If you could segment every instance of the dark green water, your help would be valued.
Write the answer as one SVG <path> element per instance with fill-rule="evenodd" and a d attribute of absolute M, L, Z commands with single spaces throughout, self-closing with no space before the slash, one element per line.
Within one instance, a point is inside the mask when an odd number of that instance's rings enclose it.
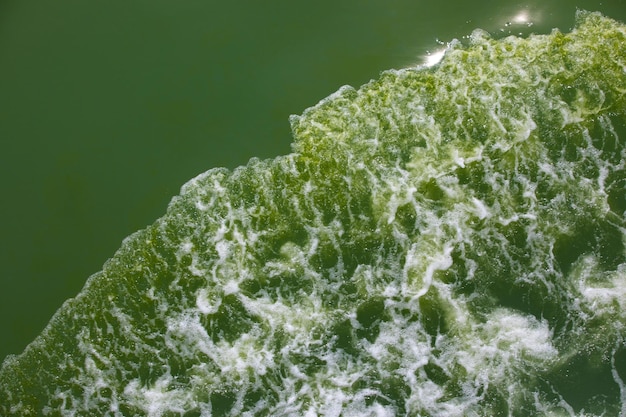
<path fill-rule="evenodd" d="M 554 26 L 567 30 L 573 23 L 573 4 L 556 7 L 527 5 L 535 22 L 531 28 L 506 24 L 520 7 L 513 3 L 496 10 L 489 4 L 464 4 L 447 13 L 449 3 L 437 9 L 414 2 L 388 2 L 384 8 L 376 4 L 317 3 L 310 9 L 288 3 L 261 7 L 252 4 L 222 5 L 191 1 L 183 7 L 163 2 L 112 3 L 86 6 L 78 2 L 58 2 L 53 6 L 33 6 L 7 1 L 0 8 L 0 74 L 2 97 L 0 101 L 0 135 L 5 145 L 0 156 L 5 203 L 1 208 L 2 264 L 8 266 L 1 279 L 0 322 L 3 329 L 0 356 L 19 352 L 37 334 L 64 300 L 78 293 L 88 275 L 99 270 L 126 235 L 152 222 L 164 212 L 166 204 L 184 181 L 213 166 L 239 166 L 253 156 L 265 158 L 288 153 L 291 137 L 287 116 L 305 109 L 344 84 L 359 85 L 377 76 L 382 69 L 403 67 L 419 61 L 421 55 L 437 46 L 435 39 L 447 40 L 467 34 L 476 26 L 495 33 L 546 32 Z M 619 19 L 624 12 L 624 2 L 575 5 L 600 11 Z"/>

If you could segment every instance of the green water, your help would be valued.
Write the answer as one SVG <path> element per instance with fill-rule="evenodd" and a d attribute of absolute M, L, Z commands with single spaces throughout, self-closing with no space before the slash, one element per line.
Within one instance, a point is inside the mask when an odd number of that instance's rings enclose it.
<path fill-rule="evenodd" d="M 153 222 L 187 179 L 218 165 L 234 168 L 253 156 L 267 158 L 288 153 L 291 137 L 287 116 L 298 113 L 345 84 L 358 86 L 377 76 L 381 70 L 411 66 L 426 52 L 455 37 L 460 38 L 478 27 L 494 32 L 548 32 L 552 27 L 571 28 L 575 6 L 598 11 L 625 21 L 625 1 L 505 2 L 430 2 L 419 1 L 361 2 L 320 1 L 310 5 L 284 1 L 260 5 L 256 2 L 172 1 L 123 1 L 91 2 L 60 0 L 47 4 L 5 0 L 0 5 L 0 164 L 3 203 L 0 207 L 0 262 L 5 268 L 0 277 L 0 357 L 19 352 L 38 334 L 64 300 L 77 294 L 89 275 L 99 270 L 125 236 Z M 523 8 L 531 10 L 533 27 L 505 25 Z"/>
<path fill-rule="evenodd" d="M 465 107 L 463 89 L 481 80 L 471 73 L 481 55 L 450 57 L 436 81 L 419 81 L 412 72 L 390 73 L 358 94 L 348 89 L 293 122 L 296 156 L 255 163 L 230 175 L 218 170 L 187 184 L 185 197 L 172 205 L 168 217 L 130 242 L 77 304 L 55 319 L 64 330 L 48 333 L 21 363 L 26 381 L 34 370 L 23 363 L 44 363 L 41 386 L 25 396 L 49 407 L 77 408 L 76 389 L 86 405 L 126 414 L 178 415 L 178 410 L 237 414 L 256 409 L 258 414 L 350 413 L 467 415 L 601 414 L 618 415 L 624 392 L 622 228 L 624 204 L 622 169 L 623 102 L 604 60 L 577 75 L 546 75 L 558 67 L 563 42 L 555 40 L 537 65 L 550 88 L 530 88 L 521 73 L 505 71 L 504 46 L 487 56 L 504 80 L 497 94 L 489 87 L 473 110 Z M 358 86 L 385 68 L 419 63 L 426 50 L 438 47 L 433 38 L 463 37 L 478 25 L 497 35 L 571 27 L 574 17 L 562 18 L 557 9 L 535 7 L 534 25 L 506 24 L 516 13 L 474 5 L 452 17 L 414 4 L 350 7 L 317 4 L 313 11 L 295 7 L 209 9 L 204 3 L 189 3 L 182 9 L 162 2 L 84 9 L 69 2 L 47 9 L 5 3 L 0 34 L 3 89 L 1 135 L 10 144 L 2 154 L 6 195 L 3 216 L 2 324 L 4 353 L 18 353 L 42 328 L 63 300 L 78 293 L 88 275 L 116 250 L 122 237 L 156 219 L 184 181 L 213 166 L 236 167 L 254 155 L 264 158 L 290 153 L 291 133 L 285 115 L 299 112 L 345 83 Z M 427 100 L 398 110 L 405 87 Z M 5 378 L 2 395 L 19 395 L 19 380 Z M 614 17 L 625 9 L 619 3 L 596 6 Z M 538 54 L 539 41 L 517 53 L 526 57 Z M 437 104 L 443 88 L 460 96 Z M 572 62 L 592 62 L 585 47 Z M 623 49 L 623 41 L 605 46 L 611 54 Z M 438 16 L 419 26 L 414 21 L 423 14 Z M 549 98 L 555 94 L 565 102 L 568 114 Z M 299 391 L 294 402 L 280 396 Z"/>
<path fill-rule="evenodd" d="M 418 67 L 389 71 L 359 89 L 344 87 L 290 121 L 293 135 L 292 153 L 263 161 L 255 159 L 235 170 L 213 169 L 188 181 L 157 223 L 127 238 L 119 251 L 73 300 L 67 302 L 43 333 L 21 355 L 8 357 L 0 371 L 0 410 L 3 415 L 287 415 L 465 416 L 470 415 L 624 415 L 626 411 L 626 263 L 624 177 L 626 118 L 626 26 L 601 16 L 581 13 L 574 32 L 495 40 L 482 30 L 451 44 L 443 60 L 432 68 Z"/>
<path fill-rule="evenodd" d="M 490 2 L 317 2 L 309 6 L 283 1 L 260 6 L 255 2 L 186 1 L 183 5 L 168 1 L 110 1 L 103 3 L 60 0 L 48 5 L 8 0 L 0 5 L 0 136 L 3 146 L 0 154 L 1 184 L 5 197 L 0 209 L 0 262 L 5 268 L 0 278 L 0 357 L 21 351 L 42 329 L 63 301 L 79 292 L 87 276 L 99 270 L 127 235 L 153 222 L 186 180 L 211 167 L 243 165 L 252 156 L 266 158 L 288 153 L 291 137 L 287 117 L 300 112 L 344 84 L 359 86 L 386 69 L 411 65 L 440 41 L 463 37 L 477 26 L 494 32 L 548 32 L 553 26 L 566 30 L 572 25 L 575 6 L 600 11 L 619 19 L 626 12 L 625 1 L 595 2 L 500 2 L 496 9 Z M 504 26 L 522 8 L 532 10 L 534 27 Z"/>

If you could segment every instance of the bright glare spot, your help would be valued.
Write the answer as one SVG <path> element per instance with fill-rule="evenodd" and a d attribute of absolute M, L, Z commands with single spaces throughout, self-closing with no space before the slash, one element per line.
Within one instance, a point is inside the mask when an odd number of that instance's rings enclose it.
<path fill-rule="evenodd" d="M 530 27 L 540 20 L 541 16 L 541 12 L 538 10 L 532 10 L 532 17 L 530 11 L 522 9 L 515 14 L 506 22 L 504 26 L 508 27 L 512 25 L 520 26 L 524 25 L 525 26 Z"/>
<path fill-rule="evenodd" d="M 435 65 L 440 62 L 444 55 L 446 50 L 446 48 L 442 48 L 431 53 L 428 53 L 424 58 L 424 63 L 423 65 L 427 67 L 431 67 Z"/>
<path fill-rule="evenodd" d="M 512 18 L 512 22 L 518 24 L 525 24 L 529 23 L 530 19 L 529 13 L 527 11 L 523 10 L 518 13 Z"/>

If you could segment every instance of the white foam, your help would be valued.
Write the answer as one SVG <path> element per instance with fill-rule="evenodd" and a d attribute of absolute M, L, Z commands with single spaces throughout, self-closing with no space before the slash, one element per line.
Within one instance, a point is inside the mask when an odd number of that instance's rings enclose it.
<path fill-rule="evenodd" d="M 403 284 L 407 293 L 413 294 L 412 298 L 416 299 L 423 296 L 428 292 L 433 280 L 433 276 L 436 271 L 445 270 L 449 268 L 452 264 L 451 254 L 453 247 L 449 245 L 440 250 L 416 243 L 412 244 L 407 254 L 403 272 Z M 428 254 L 432 251 L 435 253 Z"/>
<path fill-rule="evenodd" d="M 147 417 L 160 417 L 166 414 L 177 413 L 183 413 L 189 408 L 192 403 L 191 393 L 178 389 L 171 389 L 172 380 L 171 375 L 167 374 L 157 379 L 155 383 L 149 387 L 143 386 L 139 380 L 135 379 L 129 382 L 124 389 L 124 394 L 127 399 L 132 399 L 136 406 L 140 407 Z"/>
<path fill-rule="evenodd" d="M 531 316 L 524 316 L 508 309 L 496 309 L 489 317 L 485 323 L 475 325 L 473 331 L 465 336 L 465 346 L 461 347 L 457 353 L 459 362 L 469 374 L 486 384 L 501 382 L 508 380 L 508 375 L 516 369 L 523 369 L 535 366 L 542 367 L 557 356 L 558 352 L 552 343 L 552 334 L 548 326 L 547 322 L 538 320 Z"/>
<path fill-rule="evenodd" d="M 223 291 L 225 295 L 227 295 L 234 294 L 239 292 L 239 284 L 237 280 L 233 279 L 232 279 L 228 281 L 227 281 L 223 288 Z"/>
<path fill-rule="evenodd" d="M 593 282 L 589 279 L 597 278 L 599 274 L 597 260 L 593 257 L 588 256 L 580 260 L 574 273 L 579 276 L 579 289 L 581 294 L 584 298 L 585 308 L 588 312 L 593 312 L 600 315 L 607 312 L 618 313 L 624 318 L 626 318 L 626 265 L 620 265 L 617 271 L 609 276 L 604 280 L 597 282 Z"/>
<path fill-rule="evenodd" d="M 202 288 L 197 292 L 196 299 L 196 305 L 201 313 L 206 315 L 213 314 L 217 312 L 221 304 L 222 299 L 213 291 L 209 292 L 208 288 Z"/>
<path fill-rule="evenodd" d="M 473 204 L 474 204 L 475 208 L 475 212 L 479 219 L 484 219 L 489 216 L 489 211 L 483 201 L 480 200 L 474 197 L 471 198 Z"/>

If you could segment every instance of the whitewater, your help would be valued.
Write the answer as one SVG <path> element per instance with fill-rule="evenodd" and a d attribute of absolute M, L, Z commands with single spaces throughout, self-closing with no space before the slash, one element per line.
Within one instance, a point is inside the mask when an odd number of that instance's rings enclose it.
<path fill-rule="evenodd" d="M 599 14 L 580 11 L 573 31 L 497 39 L 478 29 L 464 42 L 452 41 L 438 64 L 385 71 L 379 78 L 357 89 L 347 86 L 290 120 L 294 138 L 292 153 L 269 160 L 254 159 L 236 170 L 212 169 L 186 183 L 159 221 L 132 235 L 74 299 L 66 301 L 40 336 L 21 354 L 7 357 L 0 369 L 0 416 L 58 415 L 149 416 L 626 416 L 626 26 Z"/>

